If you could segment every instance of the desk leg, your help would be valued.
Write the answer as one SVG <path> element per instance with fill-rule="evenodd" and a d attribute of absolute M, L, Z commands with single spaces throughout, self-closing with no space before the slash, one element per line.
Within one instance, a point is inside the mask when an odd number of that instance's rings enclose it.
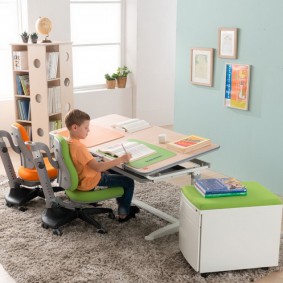
<path fill-rule="evenodd" d="M 136 199 L 133 199 L 132 202 L 134 204 L 159 217 L 169 222 L 170 224 L 153 232 L 146 236 L 145 237 L 146 240 L 153 240 L 161 237 L 167 235 L 173 234 L 179 231 L 179 220 L 145 203 Z"/>

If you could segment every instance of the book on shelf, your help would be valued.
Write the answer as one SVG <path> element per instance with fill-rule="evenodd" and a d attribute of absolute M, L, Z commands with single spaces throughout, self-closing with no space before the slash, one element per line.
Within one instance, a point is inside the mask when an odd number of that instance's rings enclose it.
<path fill-rule="evenodd" d="M 24 94 L 21 81 L 20 78 L 20 76 L 18 75 L 16 75 L 16 81 L 17 91 L 17 95 L 24 95 Z"/>
<path fill-rule="evenodd" d="M 22 87 L 24 94 L 24 95 L 29 96 L 30 96 L 30 86 L 29 75 L 27 74 L 23 75 L 19 75 L 19 78 L 21 82 Z"/>
<path fill-rule="evenodd" d="M 53 120 L 49 121 L 49 130 L 50 132 L 55 130 L 63 128 L 62 127 L 62 120 L 60 119 L 56 119 L 58 120 Z"/>
<path fill-rule="evenodd" d="M 13 51 L 13 66 L 14 70 L 28 70 L 28 52 L 26 51 Z"/>
<path fill-rule="evenodd" d="M 203 179 L 199 179 L 195 181 L 195 187 L 203 196 L 208 197 L 217 197 L 228 196 L 245 195 L 247 194 L 247 190 L 245 186 L 238 180 L 234 178 L 229 177 L 227 178 L 215 178 Z"/>
<path fill-rule="evenodd" d="M 199 136 L 193 135 L 191 135 L 172 142 L 167 143 L 167 148 L 178 152 L 184 153 L 188 153 L 197 149 L 207 146 L 211 144 L 211 140 L 207 138 L 204 138 Z"/>
<path fill-rule="evenodd" d="M 120 129 L 126 131 L 124 132 L 132 133 L 145 129 L 151 127 L 151 126 L 147 121 L 136 118 L 134 119 L 129 119 L 122 122 L 117 123 L 113 125 L 113 129 L 114 128 Z"/>
<path fill-rule="evenodd" d="M 127 153 L 129 153 L 133 156 L 130 160 L 131 162 L 145 157 L 153 154 L 157 152 L 156 151 L 143 144 L 137 142 L 125 141 L 124 142 L 117 144 L 112 145 L 105 148 L 100 148 L 99 151 L 108 155 L 114 158 L 120 157 L 121 156 Z"/>
<path fill-rule="evenodd" d="M 25 120 L 29 121 L 31 120 L 30 109 L 30 100 L 26 99 L 19 99 L 17 100 L 18 108 L 18 115 L 20 120 Z"/>
<path fill-rule="evenodd" d="M 48 88 L 48 109 L 49 115 L 50 115 L 62 112 L 61 111 L 61 101 L 60 90 L 60 86 L 54 86 L 56 87 L 52 87 Z"/>
<path fill-rule="evenodd" d="M 48 80 L 52 79 L 56 79 L 57 78 L 57 74 L 59 58 L 59 52 L 48 52 L 47 55 L 47 78 Z"/>

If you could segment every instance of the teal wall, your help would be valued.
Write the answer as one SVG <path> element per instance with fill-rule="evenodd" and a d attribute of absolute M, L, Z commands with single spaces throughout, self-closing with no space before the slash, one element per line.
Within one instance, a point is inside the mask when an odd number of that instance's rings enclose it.
<path fill-rule="evenodd" d="M 224 174 L 244 180 L 256 180 L 274 192 L 283 195 L 283 78 L 283 25 L 282 21 L 283 1 L 279 0 L 268 1 L 264 0 L 241 0 L 235 1 L 219 0 L 215 1 L 207 0 L 178 0 L 176 62 L 175 115 L 174 120 L 175 130 L 185 134 L 196 134 L 210 138 L 222 147 L 217 151 L 203 156 L 204 160 L 211 162 L 211 168 Z M 225 62 L 251 65 L 251 73 L 249 111 L 246 111 L 224 107 Z M 192 47 L 214 48 L 214 87 L 195 86 L 190 83 L 190 51 Z M 217 57 L 218 27 L 235 27 L 239 28 L 238 37 L 238 59 L 221 59 Z"/>

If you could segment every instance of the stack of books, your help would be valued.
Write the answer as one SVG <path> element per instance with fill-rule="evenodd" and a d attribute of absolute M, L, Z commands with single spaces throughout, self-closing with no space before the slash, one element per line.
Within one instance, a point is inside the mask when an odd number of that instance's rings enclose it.
<path fill-rule="evenodd" d="M 199 136 L 193 135 L 191 135 L 169 143 L 167 143 L 167 148 L 181 153 L 188 153 L 190 152 L 209 145 L 211 144 L 211 140 L 207 138 L 204 138 Z"/>
<path fill-rule="evenodd" d="M 195 188 L 206 198 L 224 197 L 231 196 L 243 196 L 247 195 L 247 190 L 243 184 L 238 180 L 234 178 L 211 178 L 209 179 L 200 179 L 195 181 Z"/>

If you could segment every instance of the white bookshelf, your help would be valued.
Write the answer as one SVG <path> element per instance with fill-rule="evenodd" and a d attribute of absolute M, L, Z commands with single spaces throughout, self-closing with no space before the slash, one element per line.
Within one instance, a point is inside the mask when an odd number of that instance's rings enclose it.
<path fill-rule="evenodd" d="M 42 142 L 50 146 L 49 136 L 50 127 L 64 126 L 64 119 L 67 112 L 72 109 L 74 104 L 73 99 L 73 86 L 72 63 L 72 44 L 68 42 L 55 42 L 53 43 L 23 44 L 12 44 L 13 75 L 16 121 L 20 123 L 31 130 L 32 134 L 32 140 Z M 29 95 L 23 95 L 18 93 L 17 76 L 29 75 L 29 86 L 30 90 Z M 23 104 L 26 108 L 28 103 L 30 104 L 30 120 L 25 119 L 27 116 L 21 112 L 18 105 Z M 22 55 L 28 58 L 19 58 Z M 21 67 L 21 62 L 23 62 L 24 67 Z M 20 101 L 30 101 L 24 103 Z M 19 61 L 15 63 L 15 59 Z"/>

